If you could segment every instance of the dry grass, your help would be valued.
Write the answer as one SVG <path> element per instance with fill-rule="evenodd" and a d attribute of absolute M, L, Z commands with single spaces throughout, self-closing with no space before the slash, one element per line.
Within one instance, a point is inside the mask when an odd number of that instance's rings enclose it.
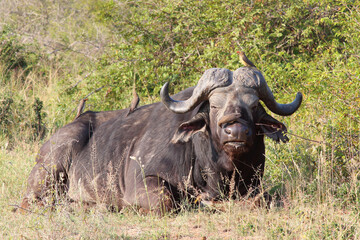
<path fill-rule="evenodd" d="M 0 239 L 7 239 L 360 239 L 360 219 L 358 205 L 344 204 L 334 197 L 326 194 L 326 199 L 320 201 L 315 198 L 307 196 L 304 192 L 292 190 L 292 196 L 283 196 L 282 205 L 269 210 L 262 208 L 251 208 L 249 204 L 232 201 L 218 204 L 215 208 L 220 210 L 215 212 L 207 209 L 198 209 L 184 210 L 177 214 L 168 215 L 161 218 L 150 214 L 144 215 L 133 209 L 128 208 L 119 213 L 108 212 L 101 207 L 95 207 L 86 211 L 82 207 L 65 204 L 57 206 L 54 210 L 44 207 L 33 208 L 33 212 L 23 215 L 11 211 L 15 205 L 19 203 L 26 187 L 26 178 L 34 163 L 35 154 L 38 147 L 25 144 L 21 144 L 11 151 L 0 149 L 0 177 L 1 181 L 0 212 L 1 217 L 0 224 Z"/>

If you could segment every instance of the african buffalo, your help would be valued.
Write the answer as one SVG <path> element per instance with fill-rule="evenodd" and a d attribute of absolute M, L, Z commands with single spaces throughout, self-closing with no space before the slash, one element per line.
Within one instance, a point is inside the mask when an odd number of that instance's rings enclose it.
<path fill-rule="evenodd" d="M 86 112 L 73 122 L 60 129 L 42 146 L 36 164 L 29 177 L 27 193 L 21 206 L 26 209 L 31 201 L 43 201 L 54 190 L 65 193 L 73 201 L 89 204 L 101 204 L 118 209 L 128 205 L 138 206 L 143 209 L 162 212 L 174 209 L 184 196 L 194 195 L 204 200 L 221 199 L 232 191 L 244 196 L 258 187 L 264 170 L 265 157 L 264 134 L 276 141 L 287 141 L 285 125 L 267 114 L 260 100 L 274 113 L 283 116 L 291 115 L 299 108 L 303 97 L 300 92 L 291 104 L 281 104 L 277 103 L 262 74 L 256 67 L 245 66 L 234 71 L 216 68 L 206 70 L 196 86 L 184 90 L 172 97 L 168 95 L 168 82 L 163 87 L 160 94 L 162 102 L 142 106 L 129 114 L 127 109 L 111 112 Z"/>

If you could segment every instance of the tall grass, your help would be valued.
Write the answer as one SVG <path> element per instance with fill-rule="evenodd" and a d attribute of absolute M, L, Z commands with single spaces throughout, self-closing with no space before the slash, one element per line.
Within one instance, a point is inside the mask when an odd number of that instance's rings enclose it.
<path fill-rule="evenodd" d="M 1 206 L 0 237 L 4 239 L 22 238 L 29 239 L 76 239 L 80 238 L 91 239 L 199 239 L 205 237 L 209 239 L 239 239 L 244 238 L 267 239 L 354 239 L 360 238 L 358 203 L 354 203 L 353 195 L 347 193 L 340 197 L 326 190 L 324 185 L 324 191 L 316 190 L 312 193 L 307 190 L 309 183 L 295 173 L 288 173 L 286 167 L 280 167 L 285 173 L 291 175 L 291 180 L 283 182 L 283 191 L 279 196 L 282 204 L 268 210 L 264 208 L 255 208 L 245 202 L 232 201 L 220 203 L 212 209 L 190 209 L 186 207 L 179 213 L 159 217 L 149 214 L 144 215 L 136 209 L 126 208 L 119 213 L 112 213 L 100 207 L 96 207 L 85 210 L 79 206 L 59 205 L 54 209 L 35 206 L 31 213 L 21 215 L 12 213 L 11 209 L 18 203 L 25 188 L 27 172 L 31 169 L 34 156 L 33 146 L 22 144 L 14 151 L 7 151 L 2 149 L 0 153 L 0 170 L 2 182 L 0 202 Z M 317 184 L 331 184 L 323 179 L 317 179 Z M 348 181 L 349 188 L 344 190 L 349 191 L 356 182 Z M 266 185 L 271 187 L 271 183 L 267 182 Z M 322 158 L 320 153 L 317 158 Z"/>

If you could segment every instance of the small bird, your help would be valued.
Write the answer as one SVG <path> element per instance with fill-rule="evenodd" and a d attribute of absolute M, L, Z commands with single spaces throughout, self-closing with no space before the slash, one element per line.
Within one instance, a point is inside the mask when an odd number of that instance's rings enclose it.
<path fill-rule="evenodd" d="M 85 104 L 88 99 L 86 97 L 85 99 L 81 99 L 78 106 L 77 111 L 77 112 L 76 116 L 74 120 L 78 118 L 83 112 L 85 108 Z"/>
<path fill-rule="evenodd" d="M 241 51 L 237 51 L 237 52 L 239 55 L 239 59 L 242 64 L 247 67 L 253 67 L 257 68 L 256 67 L 246 56 L 245 53 Z"/>
<path fill-rule="evenodd" d="M 126 116 L 127 116 L 133 112 L 134 112 L 138 105 L 140 101 L 140 99 L 136 91 L 136 88 L 135 83 L 134 81 L 132 96 L 133 94 L 133 98 L 131 102 L 129 110 Z"/>

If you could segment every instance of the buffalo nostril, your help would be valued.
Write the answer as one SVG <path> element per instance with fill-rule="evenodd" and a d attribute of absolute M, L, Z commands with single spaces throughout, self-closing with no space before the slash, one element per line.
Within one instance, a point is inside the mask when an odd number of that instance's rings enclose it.
<path fill-rule="evenodd" d="M 231 133 L 230 129 L 226 128 L 224 129 L 225 133 L 230 135 Z"/>
<path fill-rule="evenodd" d="M 251 129 L 247 126 L 243 124 L 236 122 L 232 123 L 230 123 L 225 125 L 223 128 L 223 133 L 224 133 L 230 137 L 236 139 L 244 139 L 248 137 L 252 134 Z"/>

